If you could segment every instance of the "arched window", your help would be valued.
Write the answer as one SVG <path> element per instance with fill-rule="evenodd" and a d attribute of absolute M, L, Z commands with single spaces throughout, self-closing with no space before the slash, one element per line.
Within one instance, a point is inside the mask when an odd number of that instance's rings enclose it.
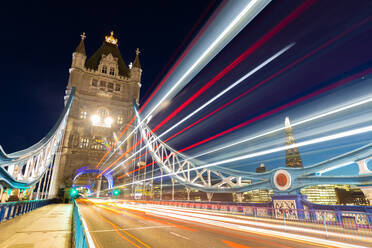
<path fill-rule="evenodd" d="M 101 118 L 102 119 L 103 119 L 109 115 L 109 114 L 108 110 L 104 108 L 100 108 L 99 110 L 98 108 L 98 114 Z"/>
<path fill-rule="evenodd" d="M 109 74 L 111 75 L 115 75 L 115 69 L 112 67 L 110 67 L 110 70 Z"/>
<path fill-rule="evenodd" d="M 107 67 L 106 66 L 102 66 L 102 71 L 101 72 L 106 74 L 107 72 Z"/>

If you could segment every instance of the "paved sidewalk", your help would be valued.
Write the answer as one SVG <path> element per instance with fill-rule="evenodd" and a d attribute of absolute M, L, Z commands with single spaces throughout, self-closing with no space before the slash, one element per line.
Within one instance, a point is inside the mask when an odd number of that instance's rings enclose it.
<path fill-rule="evenodd" d="M 24 215 L 16 217 L 15 218 L 0 224 L 0 247 L 3 248 L 49 248 L 71 248 L 72 214 L 72 204 L 51 204 L 32 211 Z"/>

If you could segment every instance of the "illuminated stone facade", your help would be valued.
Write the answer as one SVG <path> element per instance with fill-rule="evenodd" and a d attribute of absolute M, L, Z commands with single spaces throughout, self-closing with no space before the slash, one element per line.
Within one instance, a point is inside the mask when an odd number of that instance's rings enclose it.
<path fill-rule="evenodd" d="M 66 92 L 66 98 L 73 86 L 76 88 L 75 97 L 71 109 L 66 128 L 62 150 L 60 158 L 60 169 L 58 175 L 59 185 L 70 185 L 76 170 L 81 167 L 85 166 L 95 168 L 103 156 L 114 141 L 114 137 L 119 135 L 121 131 L 129 122 L 133 116 L 132 106 L 134 101 L 138 101 L 140 90 L 141 73 L 142 72 L 139 60 L 139 52 L 137 48 L 135 60 L 128 68 L 123 59 L 117 44 L 118 42 L 111 32 L 111 36 L 106 36 L 100 48 L 90 57 L 86 56 L 84 43 L 85 35 L 83 34 L 81 40 L 72 57 L 72 64 Z M 129 140 L 126 145 L 121 146 L 124 150 L 130 145 L 131 141 Z"/>

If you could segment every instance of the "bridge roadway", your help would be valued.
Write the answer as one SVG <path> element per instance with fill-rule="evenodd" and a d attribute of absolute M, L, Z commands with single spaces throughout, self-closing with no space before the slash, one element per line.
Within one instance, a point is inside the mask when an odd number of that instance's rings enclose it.
<path fill-rule="evenodd" d="M 78 200 L 78 205 L 81 213 L 87 224 L 88 228 L 96 247 L 107 247 L 111 248 L 120 247 L 176 247 L 188 247 L 192 248 L 201 247 L 225 247 L 235 248 L 258 247 L 272 247 L 286 248 L 293 247 L 297 248 L 306 247 L 312 248 L 321 247 L 348 247 L 346 246 L 333 246 L 310 242 L 305 239 L 301 241 L 286 237 L 254 232 L 228 227 L 230 224 L 222 221 L 217 224 L 213 223 L 207 219 L 199 219 L 199 221 L 192 218 L 183 220 L 172 215 L 172 213 L 163 213 L 161 208 L 148 212 L 134 205 L 128 207 L 121 207 L 120 204 L 115 204 L 85 200 Z"/>

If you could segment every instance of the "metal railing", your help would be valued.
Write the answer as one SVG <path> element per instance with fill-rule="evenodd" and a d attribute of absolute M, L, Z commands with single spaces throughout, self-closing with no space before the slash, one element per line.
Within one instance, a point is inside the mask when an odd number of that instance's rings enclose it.
<path fill-rule="evenodd" d="M 76 248 L 93 248 L 95 247 L 84 220 L 80 214 L 79 209 L 75 201 L 73 203 L 73 234 L 74 232 L 73 239 L 73 246 Z"/>
<path fill-rule="evenodd" d="M 56 201 L 55 199 L 49 199 L 47 200 L 38 200 L 20 201 L 14 202 L 0 203 L 0 223 L 8 220 L 20 215 L 22 215 L 31 211 L 37 208 L 53 203 L 57 202 Z"/>

